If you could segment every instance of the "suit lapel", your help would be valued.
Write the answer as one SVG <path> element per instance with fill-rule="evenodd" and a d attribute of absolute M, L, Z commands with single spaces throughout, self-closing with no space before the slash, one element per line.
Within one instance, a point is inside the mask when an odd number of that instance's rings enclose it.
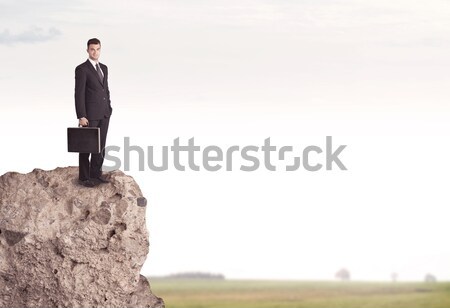
<path fill-rule="evenodd" d="M 93 74 L 94 74 L 95 77 L 103 87 L 104 83 L 100 78 L 97 72 L 97 71 L 88 59 L 86 62 L 86 66 L 87 64 L 88 66 Z M 105 74 L 103 79 L 105 80 Z"/>

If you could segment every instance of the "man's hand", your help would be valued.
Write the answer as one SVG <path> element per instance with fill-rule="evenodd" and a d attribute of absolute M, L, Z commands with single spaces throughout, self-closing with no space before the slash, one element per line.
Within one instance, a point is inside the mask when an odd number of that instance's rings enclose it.
<path fill-rule="evenodd" d="M 79 121 L 79 125 L 84 126 L 88 126 L 89 124 L 88 120 L 84 117 L 82 118 L 80 118 Z"/>

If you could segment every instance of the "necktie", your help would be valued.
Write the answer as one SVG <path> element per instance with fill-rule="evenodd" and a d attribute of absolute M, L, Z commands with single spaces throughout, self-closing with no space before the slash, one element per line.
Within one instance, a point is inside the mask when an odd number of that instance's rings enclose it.
<path fill-rule="evenodd" d="M 99 77 L 102 83 L 103 83 L 103 78 L 104 78 L 101 70 L 98 63 L 96 65 L 96 69 Z"/>

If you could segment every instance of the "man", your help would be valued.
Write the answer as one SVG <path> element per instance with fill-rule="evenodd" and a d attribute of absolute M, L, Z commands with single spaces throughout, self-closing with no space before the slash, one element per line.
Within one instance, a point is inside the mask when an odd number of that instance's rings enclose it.
<path fill-rule="evenodd" d="M 94 38 L 87 41 L 87 52 L 89 56 L 87 61 L 77 66 L 75 70 L 75 104 L 77 117 L 81 126 L 100 127 L 100 133 L 101 153 L 96 154 L 84 153 L 79 153 L 79 183 L 86 187 L 93 187 L 101 183 L 109 183 L 102 175 L 101 169 L 104 159 L 104 151 L 109 122 L 112 111 L 108 81 L 108 70 L 107 66 L 98 62 L 101 50 L 101 44 L 98 39 Z M 89 160 L 90 154 L 92 158 Z"/>

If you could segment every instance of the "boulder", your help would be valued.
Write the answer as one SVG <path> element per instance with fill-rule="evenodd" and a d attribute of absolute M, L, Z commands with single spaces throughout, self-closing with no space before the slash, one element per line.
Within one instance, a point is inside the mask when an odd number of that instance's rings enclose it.
<path fill-rule="evenodd" d="M 164 301 L 152 294 L 149 282 L 139 273 L 149 251 L 149 239 L 145 218 L 147 202 L 133 178 L 118 170 L 103 174 L 111 183 L 101 184 L 93 188 L 87 188 L 78 184 L 78 167 L 66 167 L 48 171 L 36 169 L 27 174 L 8 172 L 0 177 L 0 307 L 153 307 L 164 307 Z"/>

